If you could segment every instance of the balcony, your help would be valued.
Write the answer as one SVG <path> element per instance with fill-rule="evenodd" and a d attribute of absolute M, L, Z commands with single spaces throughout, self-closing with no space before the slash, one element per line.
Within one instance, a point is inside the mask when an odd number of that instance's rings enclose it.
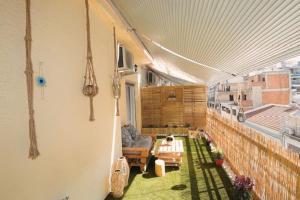
<path fill-rule="evenodd" d="M 190 139 L 181 137 L 176 139 L 184 140 L 184 151 L 183 162 L 180 168 L 176 167 L 170 167 L 166 168 L 166 176 L 162 177 L 158 177 L 155 175 L 154 164 L 154 159 L 150 160 L 149 166 L 147 172 L 141 174 L 138 168 L 132 168 L 131 173 L 130 171 L 129 185 L 125 191 L 123 199 L 192 199 L 234 199 L 232 183 L 226 172 L 222 167 L 216 167 L 212 153 L 207 146 L 204 139 Z M 111 195 L 107 199 L 113 199 Z"/>
<path fill-rule="evenodd" d="M 300 177 L 299 173 L 300 167 L 300 160 L 298 154 L 290 150 L 286 149 L 277 142 L 267 138 L 255 130 L 245 126 L 242 124 L 223 117 L 218 113 L 208 108 L 207 115 L 206 133 L 212 140 L 214 145 L 224 151 L 226 163 L 226 167 L 217 167 L 214 162 L 215 157 L 214 154 L 208 146 L 204 137 L 197 139 L 190 139 L 186 137 L 177 137 L 176 140 L 182 140 L 184 145 L 184 152 L 182 165 L 179 167 L 166 167 L 166 176 L 162 177 L 157 177 L 155 173 L 154 164 L 154 157 L 151 158 L 146 172 L 141 173 L 138 168 L 132 168 L 130 174 L 129 185 L 125 190 L 124 195 L 122 199 L 224 199 L 235 199 L 235 194 L 232 182 L 235 175 L 246 174 L 253 178 L 255 183 L 253 194 L 254 199 L 297 199 L 299 192 Z M 115 199 L 111 195 L 105 200 Z"/>
<path fill-rule="evenodd" d="M 194 124 L 194 126 L 200 127 L 205 129 L 206 135 L 202 135 L 199 139 L 188 138 L 191 128 L 177 127 L 158 127 L 144 128 L 143 135 L 155 134 L 159 139 L 169 134 L 178 135 L 177 140 L 182 140 L 184 144 L 184 152 L 182 165 L 179 167 L 166 167 L 166 176 L 162 177 L 155 176 L 154 162 L 155 158 L 151 157 L 148 167 L 146 172 L 140 173 L 139 168 L 132 168 L 130 174 L 130 181 L 129 186 L 125 189 L 125 193 L 123 199 L 139 199 L 143 198 L 168 199 L 235 199 L 236 194 L 233 185 L 233 178 L 238 175 L 246 175 L 254 179 L 255 185 L 252 195 L 256 199 L 297 199 L 300 191 L 298 187 L 300 183 L 300 162 L 299 155 L 291 149 L 287 149 L 276 141 L 269 138 L 264 137 L 263 134 L 236 121 L 222 116 L 213 109 L 208 108 L 205 112 L 205 124 Z M 184 99 L 195 99 L 181 86 L 169 88 L 164 87 L 148 88 L 142 89 L 142 98 L 145 105 L 142 115 L 147 113 L 145 124 L 153 116 L 157 119 L 166 120 L 163 116 L 158 116 L 156 111 L 152 109 L 148 110 L 148 103 L 147 99 L 153 99 L 151 90 L 156 90 L 155 99 L 165 101 L 161 98 L 165 96 L 164 92 L 170 90 L 177 90 L 176 94 Z M 205 138 L 210 138 L 213 144 L 216 148 L 221 149 L 224 153 L 226 163 L 226 167 L 217 167 L 214 162 L 215 158 L 214 154 L 207 145 Z M 174 116 L 178 116 L 171 122 L 179 124 L 185 119 L 180 117 L 183 110 L 172 110 Z M 157 109 L 165 110 L 169 104 L 173 105 L 174 102 L 165 102 L 160 105 L 155 104 Z M 193 89 L 201 88 L 201 86 L 193 86 Z M 186 92 L 180 93 L 180 88 Z M 110 195 L 107 199 L 113 199 Z M 180 106 L 178 101 L 176 107 Z M 160 95 L 156 92 L 161 91 Z"/>
<path fill-rule="evenodd" d="M 0 0 L 0 132 L 1 136 L 0 145 L 0 200 L 104 200 L 113 190 L 112 178 L 115 172 L 122 175 L 116 164 L 121 157 L 125 156 L 131 167 L 130 184 L 125 190 L 124 199 L 192 199 L 234 199 L 232 181 L 235 176 L 244 175 L 255 181 L 253 197 L 263 199 L 298 200 L 300 195 L 299 155 L 262 137 L 259 133 L 232 122 L 207 109 L 207 91 L 210 86 L 215 85 L 214 95 L 220 83 L 231 84 L 243 80 L 255 70 L 270 67 L 279 62 L 288 61 L 300 55 L 299 22 L 300 15 L 299 0 L 284 0 L 268 1 L 250 0 L 246 1 L 190 0 L 39 0 Z M 153 143 L 171 134 L 184 144 L 183 163 L 179 168 L 166 166 L 166 177 L 154 176 L 154 166 Z M 213 162 L 216 156 L 207 149 L 203 139 L 192 136 L 203 130 L 216 148 L 223 150 L 226 164 L 218 168 Z M 266 94 L 279 102 L 286 102 L 291 84 L 280 78 L 273 84 L 285 88 L 280 95 L 272 85 L 267 85 Z M 134 135 L 121 131 L 130 123 L 140 134 Z M 261 104 L 259 90 L 252 90 L 253 104 Z M 182 156 L 172 152 L 164 161 L 168 162 Z M 226 98 L 237 101 L 239 97 L 225 93 Z M 219 98 L 213 98 L 216 107 L 220 109 Z M 230 92 L 240 93 L 233 85 Z M 239 108 L 233 108 L 232 113 L 239 114 Z M 245 101 L 244 107 L 251 104 Z"/>

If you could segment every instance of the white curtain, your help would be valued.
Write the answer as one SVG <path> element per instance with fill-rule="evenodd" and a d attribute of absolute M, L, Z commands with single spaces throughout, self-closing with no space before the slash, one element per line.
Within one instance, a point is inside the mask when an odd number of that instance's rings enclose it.
<path fill-rule="evenodd" d="M 127 117 L 127 121 L 136 127 L 136 107 L 135 90 L 135 86 L 132 84 L 130 84 L 126 83 L 126 103 Z"/>

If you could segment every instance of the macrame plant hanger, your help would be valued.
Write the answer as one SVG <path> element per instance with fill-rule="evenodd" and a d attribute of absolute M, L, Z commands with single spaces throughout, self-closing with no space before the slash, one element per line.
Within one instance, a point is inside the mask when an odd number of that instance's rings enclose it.
<path fill-rule="evenodd" d="M 26 33 L 25 38 L 26 58 L 26 67 L 25 71 L 27 84 L 28 107 L 29 113 L 29 131 L 30 141 L 29 156 L 27 156 L 31 159 L 36 159 L 40 154 L 38 150 L 36 135 L 36 131 L 35 124 L 34 116 L 33 95 L 33 69 L 31 55 L 32 40 L 31 33 L 31 23 L 30 4 L 30 0 L 26 0 Z"/>
<path fill-rule="evenodd" d="M 116 47 L 117 49 L 116 42 L 116 38 L 115 27 L 113 27 L 113 31 L 114 47 L 114 68 L 113 85 L 113 93 L 114 97 L 116 100 L 116 116 L 120 116 L 119 111 L 119 101 L 121 94 L 121 84 L 120 86 L 121 76 L 119 72 L 118 74 L 117 57 L 117 52 Z"/>
<path fill-rule="evenodd" d="M 98 94 L 98 87 L 94 70 L 93 64 L 93 60 L 91 47 L 90 30 L 89 8 L 89 4 L 88 0 L 85 0 L 86 10 L 86 19 L 87 39 L 87 61 L 85 74 L 84 78 L 83 93 L 84 95 L 89 97 L 90 101 L 90 115 L 89 119 L 90 121 L 94 121 L 95 119 L 94 114 L 93 101 L 93 97 Z"/>

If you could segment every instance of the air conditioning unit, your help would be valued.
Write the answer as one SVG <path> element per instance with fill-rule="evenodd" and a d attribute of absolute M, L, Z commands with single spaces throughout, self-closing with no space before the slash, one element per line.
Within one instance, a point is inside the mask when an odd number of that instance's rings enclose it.
<path fill-rule="evenodd" d="M 118 69 L 119 72 L 135 72 L 135 68 L 133 55 L 121 44 L 118 44 L 117 51 L 118 49 L 118 55 L 117 59 Z"/>
<path fill-rule="evenodd" d="M 156 79 L 155 75 L 152 71 L 148 71 L 147 74 L 147 81 L 148 85 L 150 85 L 155 84 L 156 80 L 154 79 Z"/>

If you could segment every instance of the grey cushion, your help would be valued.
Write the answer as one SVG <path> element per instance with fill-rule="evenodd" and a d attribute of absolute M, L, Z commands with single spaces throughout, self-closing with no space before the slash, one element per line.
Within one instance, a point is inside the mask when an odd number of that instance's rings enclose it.
<path fill-rule="evenodd" d="M 137 133 L 137 129 L 131 124 L 127 124 L 129 125 L 126 127 L 129 132 L 130 133 L 133 140 L 135 140 L 137 135 L 140 135 Z"/>
<path fill-rule="evenodd" d="M 148 148 L 146 149 L 150 150 L 152 146 L 152 137 L 150 136 L 137 135 L 132 146 L 133 147 L 139 147 Z"/>
<path fill-rule="evenodd" d="M 149 152 L 152 146 L 152 137 L 150 136 L 137 135 L 136 140 L 133 142 L 132 147 L 138 147 L 147 148 Z M 133 155 L 140 155 L 140 152 L 136 152 L 132 151 L 133 152 L 129 152 L 126 154 Z"/>
<path fill-rule="evenodd" d="M 132 139 L 131 135 L 127 129 L 127 128 L 122 127 L 121 131 L 122 133 L 122 146 L 125 147 L 131 147 L 133 143 L 133 139 Z"/>

